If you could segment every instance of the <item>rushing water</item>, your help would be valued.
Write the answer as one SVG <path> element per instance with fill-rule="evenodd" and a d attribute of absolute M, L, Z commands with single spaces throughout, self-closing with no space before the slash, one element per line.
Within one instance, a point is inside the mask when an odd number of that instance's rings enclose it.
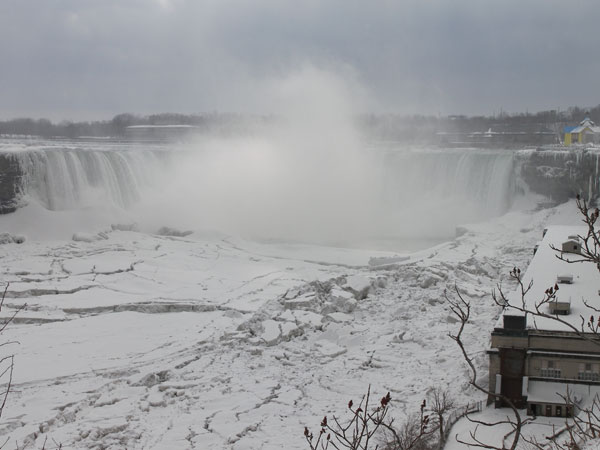
<path fill-rule="evenodd" d="M 109 204 L 129 211 L 145 204 L 162 220 L 173 226 L 223 228 L 239 225 L 238 231 L 254 237 L 364 246 L 395 247 L 390 241 L 411 240 L 433 243 L 453 236 L 456 225 L 500 215 L 507 211 L 515 197 L 517 180 L 513 152 L 506 151 L 418 149 L 414 150 L 367 148 L 349 165 L 343 152 L 328 160 L 319 159 L 315 166 L 297 164 L 301 159 L 282 159 L 280 154 L 262 150 L 243 155 L 239 152 L 207 152 L 200 148 L 168 149 L 156 146 L 114 142 L 85 144 L 69 141 L 44 145 L 24 146 L 11 153 L 23 171 L 22 193 L 49 210 L 72 210 Z M 357 178 L 365 179 L 359 184 L 354 182 Z"/>
<path fill-rule="evenodd" d="M 437 151 L 388 152 L 384 158 L 385 174 L 385 186 L 384 191 L 389 204 L 397 208 L 416 203 L 427 204 L 431 207 L 440 207 L 445 203 L 464 210 L 471 209 L 475 217 L 496 216 L 505 213 L 510 206 L 516 193 L 516 176 L 513 153 L 509 151 L 492 151 L 468 149 L 460 150 L 453 149 Z"/>

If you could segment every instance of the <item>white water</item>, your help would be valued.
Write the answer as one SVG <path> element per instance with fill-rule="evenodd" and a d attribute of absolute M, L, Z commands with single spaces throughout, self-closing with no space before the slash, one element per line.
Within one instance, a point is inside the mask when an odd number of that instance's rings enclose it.
<path fill-rule="evenodd" d="M 196 230 L 213 229 L 260 239 L 281 239 L 335 245 L 373 246 L 391 248 L 394 240 L 420 239 L 429 243 L 453 237 L 455 228 L 459 224 L 483 220 L 506 213 L 515 197 L 516 178 L 512 152 L 503 151 L 422 149 L 418 151 L 344 148 L 322 153 L 321 148 L 290 151 L 282 141 L 232 140 L 199 144 L 182 152 L 180 148 L 166 152 L 158 149 L 133 147 L 129 144 L 95 144 L 93 148 L 45 147 L 14 152 L 25 172 L 24 191 L 26 198 L 48 210 L 91 210 L 110 207 L 118 209 L 150 230 L 165 225 Z M 108 224 L 120 217 L 104 217 Z"/>
<path fill-rule="evenodd" d="M 38 150 L 22 152 L 15 154 L 25 175 L 23 191 L 50 210 L 60 210 L 77 209 L 96 206 L 100 203 L 108 203 L 121 208 L 128 208 L 141 199 L 143 190 L 153 185 L 158 180 L 154 179 L 165 160 L 159 152 L 135 150 L 107 150 L 61 149 L 52 148 L 47 150 Z"/>
<path fill-rule="evenodd" d="M 512 152 L 465 149 L 410 152 L 390 152 L 384 157 L 385 171 L 385 182 L 384 193 L 386 202 L 395 213 L 408 215 L 414 218 L 415 226 L 424 235 L 436 235 L 436 231 L 445 224 L 453 226 L 462 223 L 483 220 L 490 217 L 496 217 L 508 211 L 517 194 L 516 186 L 517 180 Z"/>
<path fill-rule="evenodd" d="M 419 201 L 428 200 L 448 201 L 453 199 L 468 202 L 485 214 L 500 215 L 508 210 L 515 192 L 515 174 L 512 151 L 482 151 L 469 149 L 464 151 L 448 150 L 433 152 L 392 153 L 386 156 L 387 180 L 386 192 L 397 195 L 396 201 L 400 203 L 411 202 L 411 196 Z"/>

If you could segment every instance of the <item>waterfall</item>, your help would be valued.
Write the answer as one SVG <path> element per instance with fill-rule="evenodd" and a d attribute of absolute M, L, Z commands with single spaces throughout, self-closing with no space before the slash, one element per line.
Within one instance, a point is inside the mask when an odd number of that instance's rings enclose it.
<path fill-rule="evenodd" d="M 474 218 L 481 218 L 500 215 L 508 210 L 516 193 L 516 181 L 515 160 L 512 151 L 488 151 L 466 149 L 462 150 L 418 151 L 412 152 L 389 152 L 384 156 L 385 172 L 385 192 L 388 205 L 397 208 L 417 203 L 429 203 L 430 207 L 438 207 L 442 204 L 449 205 Z"/>
<path fill-rule="evenodd" d="M 455 226 L 461 223 L 483 220 L 506 213 L 516 193 L 515 153 L 509 151 L 420 149 L 416 151 L 364 149 L 352 164 L 338 160 L 348 155 L 341 153 L 325 162 L 339 167 L 321 167 L 322 160 L 305 166 L 320 169 L 317 174 L 304 173 L 303 166 L 293 165 L 274 148 L 270 152 L 250 151 L 228 151 L 223 148 L 207 152 L 200 148 L 186 150 L 108 142 L 89 146 L 44 145 L 12 152 L 22 172 L 21 192 L 50 210 L 70 210 L 110 205 L 126 209 L 134 206 L 161 220 L 167 219 L 191 227 L 201 224 L 218 229 L 236 224 L 262 237 L 285 237 L 292 234 L 302 235 L 308 228 L 315 237 L 327 232 L 328 236 L 337 236 L 341 226 L 348 235 L 389 236 L 453 236 Z"/>
<path fill-rule="evenodd" d="M 18 149 L 10 153 L 17 162 L 22 173 L 21 192 L 35 199 L 48 209 L 55 210 L 74 209 L 93 206 L 96 201 L 109 202 L 124 209 L 139 201 L 146 187 L 157 185 L 158 180 L 169 176 L 166 164 L 183 158 L 172 155 L 183 152 L 172 149 L 106 142 L 101 144 L 72 146 L 57 144 Z M 462 206 L 469 205 L 482 215 L 500 215 L 508 209 L 515 194 L 516 176 L 514 152 L 508 151 L 493 151 L 469 149 L 446 149 L 440 150 L 422 149 L 414 151 L 388 149 L 382 152 L 372 148 L 365 151 L 367 158 L 379 160 L 374 182 L 380 186 L 371 193 L 384 201 L 386 209 L 401 210 L 414 203 L 454 203 Z M 188 172 L 184 176 L 199 176 L 193 172 Z M 202 160 L 196 164 L 206 165 L 207 161 Z M 243 177 L 243 173 L 236 173 L 239 178 Z"/>
<path fill-rule="evenodd" d="M 468 149 L 445 149 L 357 148 L 354 152 L 332 151 L 326 158 L 320 153 L 305 153 L 261 141 L 238 140 L 182 147 L 112 142 L 86 144 L 78 141 L 52 142 L 45 141 L 13 149 L 9 153 L 20 169 L 20 191 L 25 197 L 49 210 L 72 210 L 101 211 L 104 206 L 124 208 L 131 219 L 152 229 L 165 225 L 195 229 L 213 229 L 259 238 L 341 243 L 377 239 L 446 239 L 453 236 L 457 225 L 485 220 L 506 213 L 517 194 L 518 173 L 515 152 Z M 10 200 L 11 191 L 7 190 L 5 197 Z"/>
<path fill-rule="evenodd" d="M 140 199 L 142 189 L 152 184 L 155 178 L 159 176 L 166 160 L 165 152 L 152 150 L 132 149 L 119 150 L 107 149 L 60 148 L 54 147 L 16 152 L 12 156 L 17 159 L 23 175 L 21 191 L 28 196 L 35 199 L 47 208 L 53 210 L 75 209 L 93 206 L 99 202 L 108 202 L 123 208 L 130 206 Z"/>

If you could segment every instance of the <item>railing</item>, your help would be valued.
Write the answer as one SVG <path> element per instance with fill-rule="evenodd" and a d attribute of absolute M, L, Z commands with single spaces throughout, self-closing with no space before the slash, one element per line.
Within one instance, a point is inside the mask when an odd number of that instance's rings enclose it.
<path fill-rule="evenodd" d="M 541 368 L 540 371 L 540 375 L 541 377 L 550 378 L 561 378 L 561 369 L 551 368 Z"/>
<path fill-rule="evenodd" d="M 483 407 L 483 401 L 476 401 L 478 402 L 469 403 L 452 411 L 446 420 L 446 424 L 445 429 L 443 434 L 443 438 L 439 444 L 439 449 L 443 448 L 450 434 L 452 428 L 456 422 L 468 414 L 482 411 Z"/>
<path fill-rule="evenodd" d="M 590 371 L 580 371 L 578 374 L 578 380 L 591 381 L 600 381 L 600 374 Z"/>

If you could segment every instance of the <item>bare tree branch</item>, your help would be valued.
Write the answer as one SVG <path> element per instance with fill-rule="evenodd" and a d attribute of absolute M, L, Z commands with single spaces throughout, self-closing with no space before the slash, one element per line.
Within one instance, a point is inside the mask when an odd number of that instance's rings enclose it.
<path fill-rule="evenodd" d="M 455 284 L 454 288 L 456 297 L 450 297 L 446 291 L 443 293 L 451 310 L 458 319 L 460 324 L 457 334 L 449 334 L 449 337 L 455 341 L 460 349 L 464 359 L 468 365 L 470 370 L 470 375 L 469 384 L 489 397 L 499 399 L 510 407 L 514 416 L 514 420 L 509 420 L 510 424 L 515 427 L 515 431 L 513 441 L 508 449 L 512 450 L 516 450 L 521 435 L 521 431 L 525 422 L 513 402 L 506 396 L 492 392 L 488 389 L 484 388 L 478 381 L 478 374 L 472 359 L 469 355 L 462 340 L 462 336 L 466 326 L 469 321 L 471 312 L 471 305 L 464 298 Z M 457 438 L 457 441 L 464 444 L 482 448 L 501 450 L 507 449 L 503 442 L 501 447 L 487 444 L 478 439 L 476 435 L 477 427 L 471 434 L 471 442 L 463 442 Z M 521 290 L 523 296 L 531 289 L 531 285 L 525 288 L 522 284 Z"/>

